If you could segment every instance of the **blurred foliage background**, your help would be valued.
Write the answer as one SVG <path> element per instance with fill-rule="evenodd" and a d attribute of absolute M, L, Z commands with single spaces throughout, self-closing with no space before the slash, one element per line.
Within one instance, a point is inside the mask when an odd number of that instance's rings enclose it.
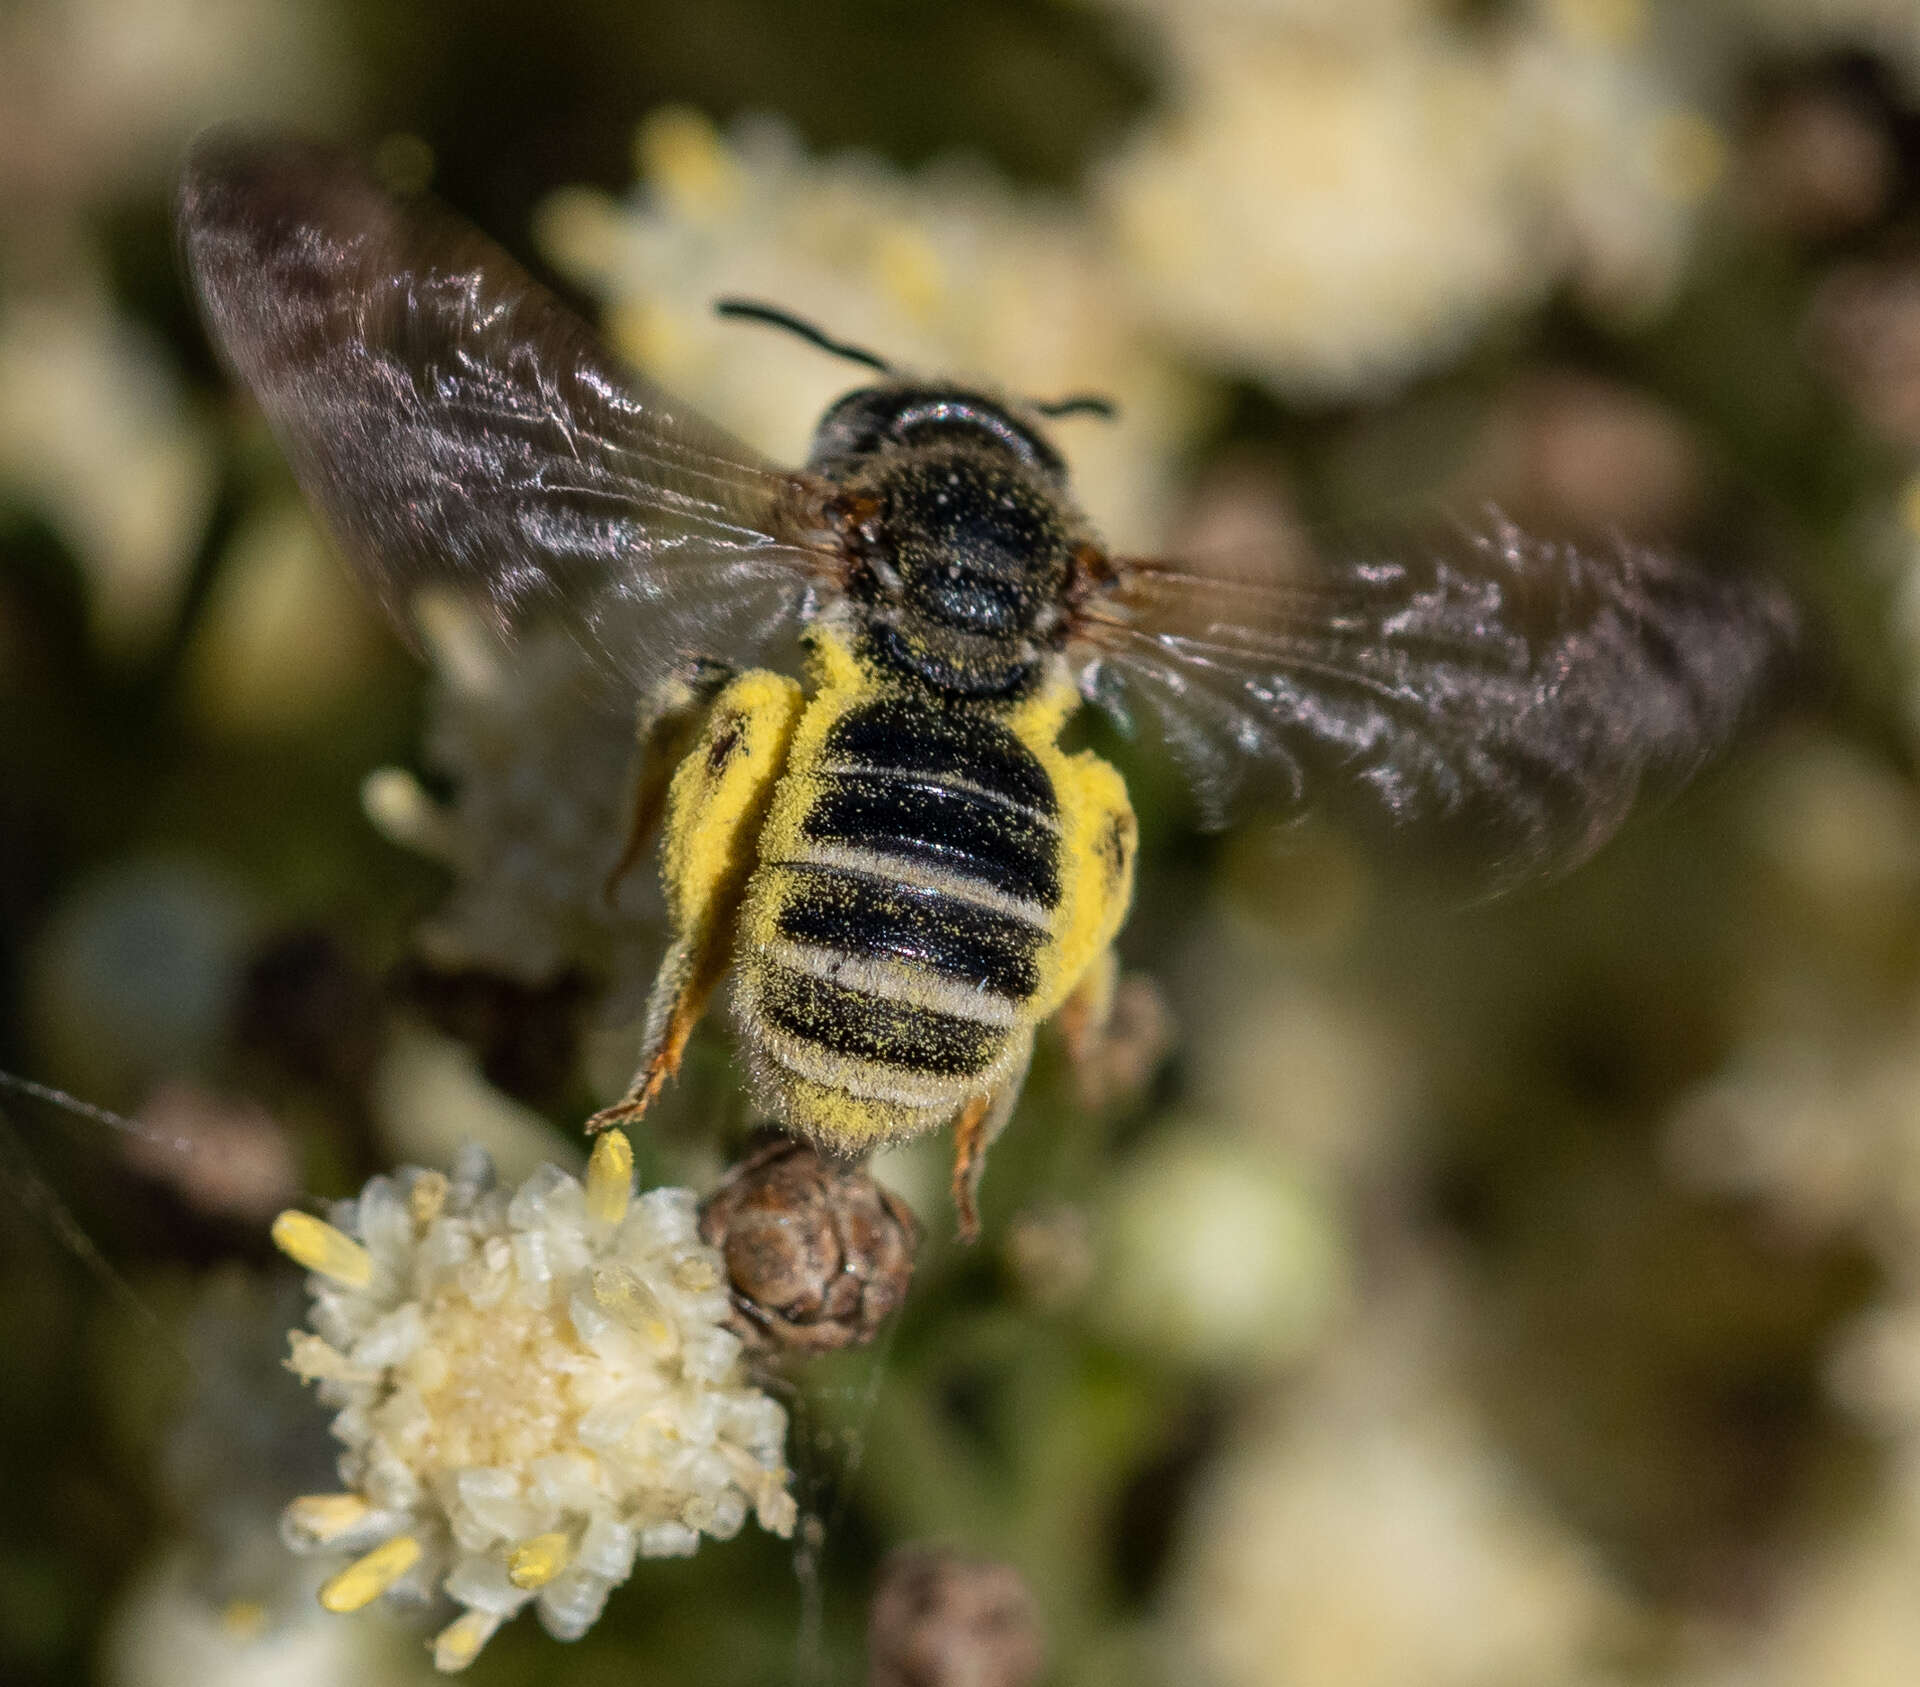
<path fill-rule="evenodd" d="M 1378 864 L 1315 825 L 1202 837 L 1153 747 L 1101 741 L 1127 771 L 1146 833 L 1141 897 L 1124 941 L 1138 1042 L 1087 1107 L 1050 1049 L 992 1162 L 980 1248 L 951 1246 L 937 1142 L 881 1166 L 930 1227 L 909 1307 L 876 1352 L 788 1367 L 807 1545 L 746 1538 L 638 1571 L 589 1638 L 564 1648 L 520 1621 L 473 1667 L 483 1681 L 857 1682 L 874 1567 L 900 1541 L 932 1538 L 1012 1563 L 1044 1611 L 1055 1682 L 1394 1687 L 1909 1683 L 1920 1664 L 1920 12 L 1912 0 L 1112 0 L 1108 3 L 690 0 L 16 0 L 0 17 L 0 1063 L 195 1144 L 185 1155 L 13 1095 L 0 1114 L 0 1678 L 145 1686 L 422 1679 L 418 1635 L 377 1617 L 323 1618 L 272 1534 L 284 1498 L 328 1479 L 324 1415 L 277 1366 L 299 1300 L 263 1238 L 277 1207 L 483 1138 L 508 1171 L 580 1159 L 574 1123 L 623 1080 L 653 938 L 644 886 L 604 918 L 595 899 L 623 797 L 626 722 L 580 715 L 550 674 L 485 670 L 443 629 L 425 679 L 328 556 L 259 422 L 216 371 L 175 268 L 167 200 L 181 147 L 207 121 L 245 115 L 353 141 L 399 186 L 430 184 L 580 303 L 636 361 L 765 449 L 792 460 L 847 371 L 801 345 L 709 316 L 723 291 L 767 296 L 897 360 L 1034 392 L 1111 391 L 1121 418 L 1060 425 L 1088 512 L 1121 545 L 1167 549 L 1220 537 L 1272 553 L 1498 504 L 1539 532 L 1628 536 L 1785 579 L 1813 627 L 1804 690 L 1739 759 L 1565 881 L 1478 908 Z M 648 1178 L 710 1185 L 747 1124 L 717 1026 L 641 1148 Z"/>

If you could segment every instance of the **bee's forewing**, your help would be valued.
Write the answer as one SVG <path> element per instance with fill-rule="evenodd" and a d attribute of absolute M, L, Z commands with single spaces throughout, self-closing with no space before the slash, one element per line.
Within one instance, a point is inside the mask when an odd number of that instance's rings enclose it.
<path fill-rule="evenodd" d="M 1779 593 L 1628 547 L 1600 556 L 1532 539 L 1502 520 L 1410 561 L 1319 563 L 1229 578 L 1152 563 L 1119 563 L 1116 586 L 1080 611 L 1075 650 L 1085 694 L 1122 718 L 1147 717 L 1191 775 L 1206 820 L 1219 824 L 1246 807 L 1327 804 L 1430 845 L 1471 855 L 1496 887 L 1577 863 L 1608 838 L 1642 789 L 1678 783 L 1726 744 L 1792 645 L 1794 614 Z"/>
<path fill-rule="evenodd" d="M 396 204 L 338 152 L 300 142 L 219 130 L 196 142 L 183 173 L 176 212 L 183 253 L 212 335 L 230 365 L 259 401 L 306 491 L 373 592 L 404 627 L 416 593 L 438 587 L 470 595 L 509 632 L 534 617 L 557 616 L 628 681 L 647 686 L 693 654 L 739 661 L 792 630 L 814 590 L 832 580 L 833 558 L 807 526 L 815 490 L 616 365 L 585 324 L 478 232 L 430 206 Z"/>

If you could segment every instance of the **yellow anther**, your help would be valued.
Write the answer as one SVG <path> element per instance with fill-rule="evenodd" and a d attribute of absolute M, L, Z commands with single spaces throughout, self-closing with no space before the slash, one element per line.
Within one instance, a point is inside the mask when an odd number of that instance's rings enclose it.
<path fill-rule="evenodd" d="M 918 230 L 901 223 L 882 230 L 874 244 L 871 263 L 874 276 L 883 291 L 899 302 L 915 318 L 924 321 L 933 319 L 946 294 L 946 275 L 938 253 Z"/>
<path fill-rule="evenodd" d="M 603 1311 L 661 1355 L 669 1355 L 679 1348 L 679 1330 L 656 1293 L 631 1268 L 618 1264 L 595 1267 L 590 1278 L 594 1301 Z"/>
<path fill-rule="evenodd" d="M 450 1187 L 449 1179 L 445 1174 L 435 1170 L 429 1170 L 420 1174 L 411 1185 L 408 1195 L 409 1212 L 416 1231 L 423 1231 L 431 1225 L 443 1209 Z"/>
<path fill-rule="evenodd" d="M 361 1245 L 330 1224 L 297 1210 L 285 1210 L 275 1219 L 270 1234 L 275 1245 L 297 1264 L 350 1288 L 366 1287 L 373 1277 L 372 1258 Z"/>
<path fill-rule="evenodd" d="M 421 1555 L 421 1543 L 412 1535 L 404 1534 L 392 1538 L 370 1551 L 328 1580 L 319 1591 L 320 1604 L 331 1613 L 347 1613 L 360 1610 L 375 1600 L 411 1569 Z"/>
<path fill-rule="evenodd" d="M 301 1495 L 289 1503 L 285 1512 L 286 1526 L 304 1541 L 323 1545 L 361 1523 L 370 1513 L 370 1504 L 357 1493 Z"/>
<path fill-rule="evenodd" d="M 655 110 L 641 123 L 636 139 L 636 158 L 650 186 L 676 210 L 698 221 L 712 222 L 732 208 L 742 192 L 741 170 L 728 146 L 710 118 L 693 108 L 674 106 Z"/>
<path fill-rule="evenodd" d="M 469 1609 L 439 1632 L 432 1643 L 434 1667 L 442 1673 L 459 1672 L 469 1666 L 500 1625 L 501 1619 L 498 1615 L 476 1609 Z"/>
<path fill-rule="evenodd" d="M 565 1568 L 571 1557 L 571 1542 L 566 1532 L 554 1531 L 533 1537 L 514 1548 L 508 1559 L 508 1577 L 517 1588 L 530 1591 L 546 1585 Z"/>
<path fill-rule="evenodd" d="M 596 1223 L 614 1227 L 624 1218 L 631 1195 L 634 1159 L 630 1140 L 620 1129 L 609 1129 L 597 1138 L 587 1167 L 586 1186 L 588 1216 Z"/>

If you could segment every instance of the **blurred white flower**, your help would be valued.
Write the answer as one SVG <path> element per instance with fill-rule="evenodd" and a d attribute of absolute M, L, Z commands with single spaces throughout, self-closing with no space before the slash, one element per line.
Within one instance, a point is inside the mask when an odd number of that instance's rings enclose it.
<path fill-rule="evenodd" d="M 1107 170 L 1101 189 L 1128 274 L 1165 326 L 1210 361 L 1306 397 L 1375 390 L 1458 348 L 1490 313 L 1530 300 L 1546 283 L 1515 199 L 1506 103 L 1498 64 L 1434 29 L 1418 28 L 1363 51 L 1278 29 L 1190 25 L 1170 41 L 1175 69 L 1170 110 L 1154 118 Z"/>
<path fill-rule="evenodd" d="M 1362 43 L 1388 38 L 1447 15 L 1450 0 L 1106 0 L 1111 9 L 1135 13 L 1173 28 L 1207 20 L 1290 30 L 1325 40 Z"/>
<path fill-rule="evenodd" d="M 409 1637 L 392 1626 L 334 1623 L 309 1595 L 298 1607 L 282 1612 L 243 1602 L 211 1603 L 196 1580 L 192 1555 L 182 1548 L 167 1552 L 134 1578 L 108 1618 L 98 1664 L 103 1687 L 326 1687 L 352 1682 L 358 1687 L 422 1687 L 433 1678 Z"/>
<path fill-rule="evenodd" d="M 1759 1201 L 1782 1231 L 1817 1240 L 1851 1239 L 1874 1246 L 1898 1278 L 1910 1277 L 1920 1254 L 1920 979 L 1914 973 L 1912 940 L 1920 921 L 1920 799 L 1897 769 L 1845 743 L 1815 738 L 1778 752 L 1754 781 L 1749 809 L 1756 856 L 1776 912 L 1760 930 L 1732 1006 L 1740 1016 L 1738 1043 L 1717 1073 L 1693 1088 L 1673 1111 L 1666 1138 L 1670 1164 L 1692 1187 Z"/>
<path fill-rule="evenodd" d="M 635 716 L 590 683 L 579 648 L 559 632 L 537 634 L 504 653 L 473 613 L 451 603 L 434 603 L 421 617 L 434 674 L 423 760 L 452 787 L 443 801 L 402 769 L 381 769 L 366 782 L 364 800 L 372 821 L 391 838 L 443 862 L 454 875 L 449 898 L 420 933 L 420 947 L 432 962 L 450 968 L 480 967 L 527 984 L 545 984 L 571 969 L 584 968 L 604 981 L 608 1019 L 633 1018 L 641 1010 L 657 958 L 659 893 L 650 855 L 609 885 L 628 838 L 636 737 Z"/>
<path fill-rule="evenodd" d="M 499 1174 L 514 1182 L 531 1175 L 543 1162 L 561 1160 L 564 1170 L 577 1171 L 584 1155 L 545 1118 L 488 1083 L 471 1048 L 454 1039 L 403 1021 L 395 1026 L 374 1072 L 370 1100 L 387 1156 L 396 1161 L 448 1163 L 470 1142 L 484 1149 Z M 622 1034 L 626 1066 L 633 1061 L 631 1034 Z"/>
<path fill-rule="evenodd" d="M 1597 1564 L 1506 1461 L 1446 1374 L 1444 1355 L 1453 1322 L 1443 1300 L 1422 1291 L 1376 1308 L 1306 1379 L 1246 1430 L 1210 1475 L 1190 1514 L 1172 1585 L 1172 1636 L 1185 1678 L 1216 1681 L 1227 1687 L 1459 1687 L 1511 1682 L 1537 1687 L 1580 1680 L 1598 1662 L 1625 1607 Z"/>
<path fill-rule="evenodd" d="M 72 553 L 85 579 L 94 635 L 111 654 L 136 655 L 169 628 L 211 505 L 214 471 L 211 444 L 186 409 L 178 381 L 156 340 L 114 312 L 97 289 L 81 280 L 55 293 L 0 295 L 0 499 L 16 500 L 41 514 Z"/>
<path fill-rule="evenodd" d="M 197 129 L 217 121 L 244 118 L 313 123 L 339 110 L 343 80 L 338 24 L 313 0 L 13 0 L 0 14 L 0 226 L 13 214 L 58 218 L 119 189 L 156 187 L 170 179 L 184 145 Z"/>
<path fill-rule="evenodd" d="M 286 1511 L 284 1530 L 294 1550 L 359 1554 L 321 1588 L 321 1602 L 333 1611 L 358 1610 L 386 1594 L 405 1604 L 443 1593 L 462 1609 L 433 1642 L 439 1668 L 465 1668 L 502 1622 L 530 1603 L 555 1638 L 578 1639 L 640 1557 L 689 1556 L 703 1535 L 730 1539 L 750 1516 L 784 1536 L 797 1520 L 783 1455 L 787 1419 L 781 1405 L 747 1382 L 720 1256 L 699 1239 L 694 1195 L 662 1188 L 632 1199 L 632 1151 L 618 1131 L 601 1137 L 583 1183 L 548 1165 L 514 1191 L 496 1187 L 485 1152 L 467 1150 L 449 1176 L 411 1168 L 371 1181 L 356 1200 L 335 1206 L 332 1225 L 292 1211 L 275 1223 L 275 1241 L 311 1271 L 312 1333 L 295 1331 L 291 1364 L 334 1408 L 344 1492 L 297 1498 Z"/>
<path fill-rule="evenodd" d="M 781 462 L 802 460 L 818 417 L 835 397 L 870 378 L 795 338 L 713 315 L 714 300 L 731 293 L 772 302 L 874 352 L 901 370 L 961 378 L 1035 401 L 1094 391 L 1118 400 L 1118 421 L 1063 420 L 1054 433 L 1072 467 L 1075 494 L 1109 542 L 1134 548 L 1161 540 L 1176 455 L 1200 418 L 1196 392 L 1152 345 L 1084 216 L 1066 202 L 1018 194 L 981 167 L 951 165 L 910 176 L 864 154 L 811 159 L 785 128 L 768 122 L 743 124 L 724 136 L 699 114 L 673 107 L 653 113 L 639 131 L 640 191 L 622 204 L 580 190 L 555 196 L 544 212 L 542 241 L 552 259 L 602 299 L 611 338 L 645 372 Z"/>
<path fill-rule="evenodd" d="M 1671 83 L 1671 55 L 1654 49 L 1640 0 L 1543 0 L 1512 17 L 1468 25 L 1442 8 L 1375 5 L 1348 9 L 1277 3 L 1155 9 L 1172 69 L 1170 103 L 1107 168 L 1101 189 L 1127 271 L 1166 328 L 1220 368 L 1248 373 L 1286 394 L 1312 398 L 1373 394 L 1457 352 L 1491 320 L 1534 302 L 1569 274 L 1589 300 L 1614 311 L 1652 308 L 1676 281 L 1694 206 L 1716 178 L 1722 149 L 1714 128 Z"/>
<path fill-rule="evenodd" d="M 338 712 L 364 694 L 365 681 L 384 646 L 376 619 L 303 505 L 289 502 L 264 506 L 249 515 L 228 547 L 214 589 L 197 623 L 191 658 L 192 695 L 200 715 L 226 732 L 258 736 L 297 730 Z"/>
<path fill-rule="evenodd" d="M 1726 137 L 1697 99 L 1708 91 L 1719 70 L 1707 43 L 1688 38 L 1684 21 L 1643 0 L 1534 0 L 1503 54 L 1513 159 L 1532 215 L 1539 217 L 1536 259 L 1549 283 L 1564 272 L 1589 308 L 1605 316 L 1635 318 L 1651 313 L 1669 297 L 1679 281 L 1700 206 L 1725 173 L 1729 150 Z"/>
<path fill-rule="evenodd" d="M 1154 1355 L 1238 1372 L 1297 1358 L 1320 1338 L 1350 1286 L 1340 1214 L 1329 1194 L 1304 1168 L 1223 1135 L 1215 1124 L 1173 1126 L 1126 1165 L 1097 1200 L 1099 1256 L 1094 1313 L 1119 1340 Z"/>

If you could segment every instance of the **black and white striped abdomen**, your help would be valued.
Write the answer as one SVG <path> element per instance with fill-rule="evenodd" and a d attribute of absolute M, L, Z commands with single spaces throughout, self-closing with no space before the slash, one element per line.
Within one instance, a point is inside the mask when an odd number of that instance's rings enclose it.
<path fill-rule="evenodd" d="M 770 839 L 752 891 L 740 977 L 740 1011 L 762 1060 L 856 1104 L 861 1098 L 904 1116 L 949 1110 L 1022 1050 L 1061 891 L 1058 805 L 1046 769 L 1015 733 L 986 713 L 891 694 L 854 705 L 828 729 L 815 756 L 787 771 L 808 793 L 799 824 Z"/>

